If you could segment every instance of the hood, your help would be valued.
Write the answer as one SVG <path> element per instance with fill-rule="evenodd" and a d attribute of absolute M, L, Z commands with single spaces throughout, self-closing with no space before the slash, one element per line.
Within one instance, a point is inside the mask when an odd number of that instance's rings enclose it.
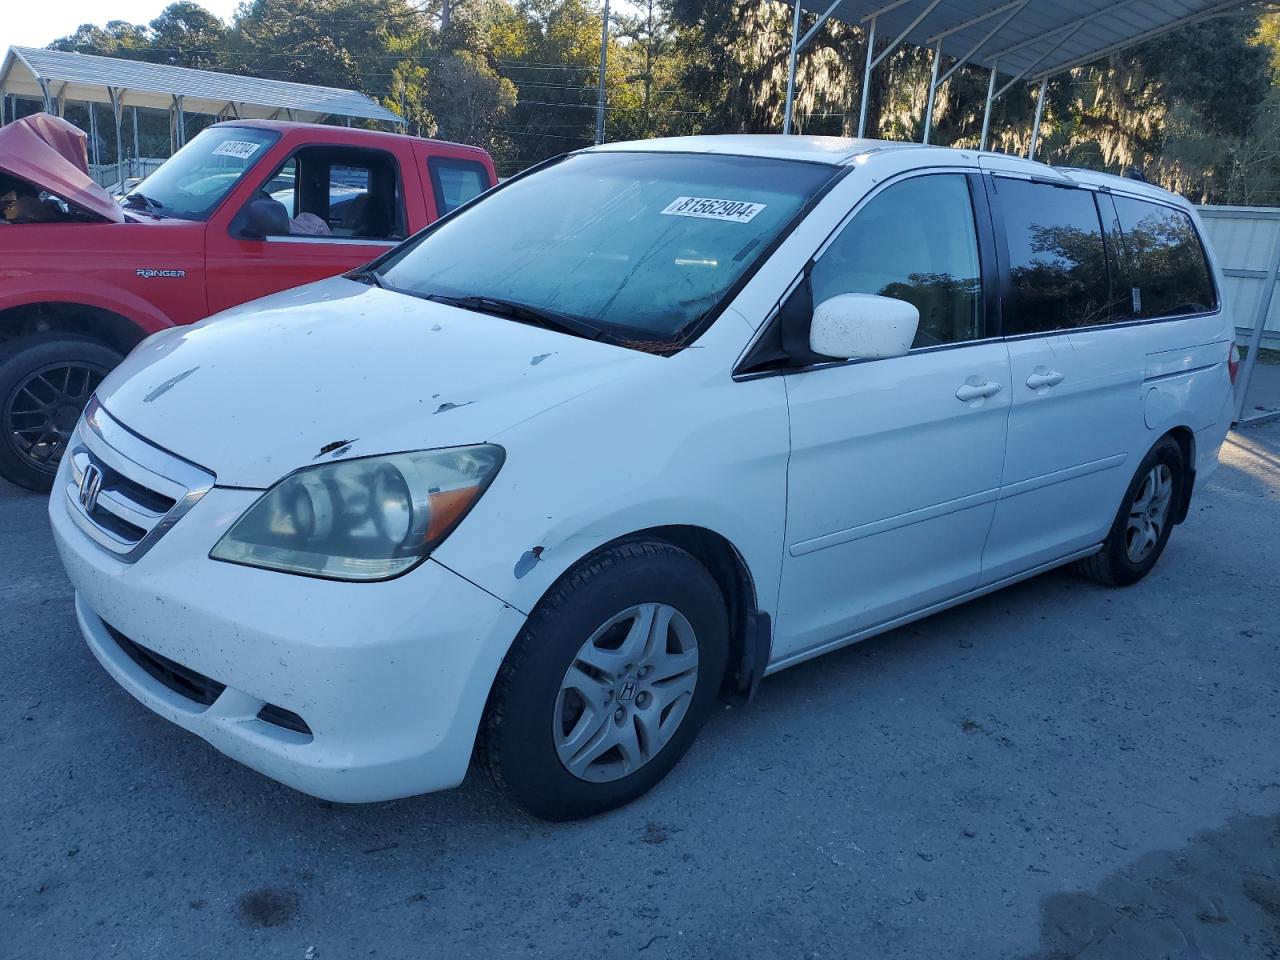
<path fill-rule="evenodd" d="M 25 117 L 0 128 L 0 171 L 25 181 L 86 212 L 116 223 L 124 222 L 123 211 L 107 192 L 88 176 L 86 135 L 68 122 L 45 113 Z"/>
<path fill-rule="evenodd" d="M 299 467 L 332 460 L 495 440 L 503 430 L 617 378 L 625 368 L 665 362 L 661 358 L 386 291 L 338 277 L 282 293 L 213 316 L 195 325 L 167 330 L 146 340 L 100 385 L 97 396 L 111 415 L 148 440 L 216 473 L 218 485 L 264 489 Z"/>

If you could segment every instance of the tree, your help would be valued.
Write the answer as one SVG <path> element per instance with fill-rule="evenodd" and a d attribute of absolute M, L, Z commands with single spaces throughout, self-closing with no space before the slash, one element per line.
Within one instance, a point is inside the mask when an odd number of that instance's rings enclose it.
<path fill-rule="evenodd" d="M 426 27 L 426 18 L 405 0 L 252 0 L 241 6 L 227 40 L 227 66 L 234 71 L 275 79 L 356 89 L 378 96 L 387 96 L 395 58 L 386 57 L 392 43 L 410 41 Z"/>
<path fill-rule="evenodd" d="M 210 69 L 218 68 L 227 29 L 221 20 L 199 5 L 189 0 L 180 0 L 166 7 L 150 24 L 150 55 L 156 61 L 180 66 Z"/>
<path fill-rule="evenodd" d="M 1058 161 L 1122 171 L 1134 165 L 1156 182 L 1204 201 L 1221 197 L 1266 112 L 1262 106 L 1275 87 L 1270 49 L 1255 39 L 1259 25 L 1256 17 L 1233 17 L 1209 21 L 1187 29 L 1174 31 L 1053 82 L 1047 112 L 1048 154 Z"/>
<path fill-rule="evenodd" d="M 502 158 L 506 170 L 518 170 L 546 157 L 588 145 L 593 141 L 601 18 L 581 0 L 520 0 L 514 5 L 495 3 L 488 27 L 493 54 L 504 75 L 516 85 L 520 98 L 511 113 L 509 128 L 515 155 Z"/>
<path fill-rule="evenodd" d="M 92 24 L 82 24 L 72 34 L 54 41 L 49 45 L 49 49 L 106 56 L 121 57 L 139 56 L 150 45 L 146 27 L 114 19 L 101 28 Z"/>
<path fill-rule="evenodd" d="M 506 139 L 502 130 L 508 114 L 517 102 L 516 87 L 510 80 L 500 76 L 483 58 L 471 52 L 463 50 L 447 54 L 429 70 L 427 105 L 434 116 L 437 127 L 435 135 L 459 142 L 495 146 Z"/>
<path fill-rule="evenodd" d="M 609 53 L 608 101 L 610 106 L 608 132 L 611 138 L 632 139 L 693 133 L 701 126 L 702 113 L 679 86 L 687 65 L 685 50 L 679 43 L 679 29 L 670 16 L 669 0 L 639 0 L 639 15 L 620 15 L 614 18 L 613 40 Z"/>

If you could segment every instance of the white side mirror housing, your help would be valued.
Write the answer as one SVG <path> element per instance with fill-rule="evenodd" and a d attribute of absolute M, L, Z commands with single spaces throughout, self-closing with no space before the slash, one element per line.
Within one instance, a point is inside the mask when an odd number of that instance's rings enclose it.
<path fill-rule="evenodd" d="M 814 311 L 810 331 L 810 347 L 815 353 L 845 359 L 878 359 L 906 355 L 914 341 L 919 322 L 919 312 L 915 306 L 904 301 L 875 295 L 855 294 L 840 294 L 821 302 Z"/>

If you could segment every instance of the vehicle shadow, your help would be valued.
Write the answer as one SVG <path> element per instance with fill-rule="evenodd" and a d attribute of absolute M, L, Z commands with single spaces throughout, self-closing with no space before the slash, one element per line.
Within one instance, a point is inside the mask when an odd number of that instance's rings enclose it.
<path fill-rule="evenodd" d="M 1182 848 L 1149 852 L 1111 873 L 1090 893 L 1060 892 L 1043 898 L 1040 950 L 1024 960 L 1059 960 L 1086 956 L 1092 960 L 1127 960 L 1158 956 L 1243 958 L 1275 956 L 1280 947 L 1280 876 L 1275 868 L 1280 851 L 1280 815 L 1239 815 L 1230 818 L 1224 826 L 1199 833 Z"/>

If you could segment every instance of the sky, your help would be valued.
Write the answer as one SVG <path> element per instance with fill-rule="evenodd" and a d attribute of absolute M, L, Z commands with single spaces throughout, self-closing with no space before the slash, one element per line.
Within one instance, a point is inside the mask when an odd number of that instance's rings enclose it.
<path fill-rule="evenodd" d="M 109 0 L 108 4 L 99 0 L 43 0 L 37 3 L 30 0 L 9 0 L 5 5 L 7 9 L 0 17 L 0 58 L 10 45 L 41 47 L 74 31 L 80 24 L 88 22 L 100 25 L 109 20 L 119 19 L 141 24 L 150 23 L 172 0 Z M 202 6 L 225 20 L 229 20 L 232 13 L 239 4 L 239 0 L 199 0 Z"/>

